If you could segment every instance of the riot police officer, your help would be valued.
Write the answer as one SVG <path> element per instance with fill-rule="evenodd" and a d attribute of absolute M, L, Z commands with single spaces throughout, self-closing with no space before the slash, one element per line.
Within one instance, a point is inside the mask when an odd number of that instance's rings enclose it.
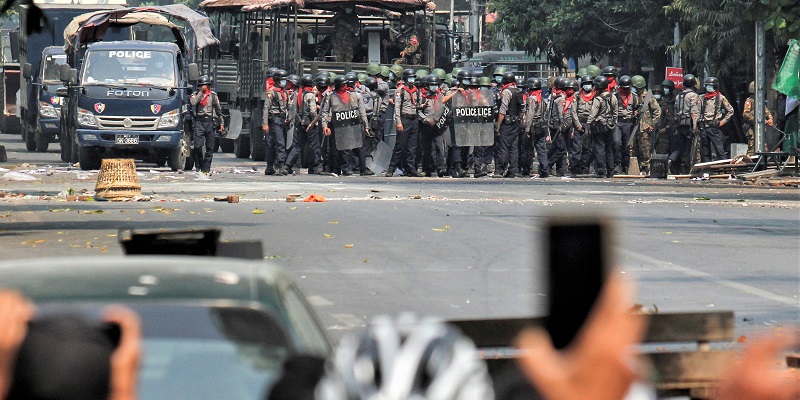
<path fill-rule="evenodd" d="M 397 136 L 391 160 L 385 177 L 392 177 L 397 168 L 402 168 L 404 176 L 415 177 L 419 176 L 416 170 L 416 158 L 419 129 L 418 122 L 417 107 L 420 102 L 420 94 L 415 85 L 416 77 L 413 69 L 408 68 L 402 71 L 402 82 L 398 85 L 394 97 L 394 120 L 397 130 Z"/>
<path fill-rule="evenodd" d="M 317 95 L 314 91 L 314 81 L 311 75 L 307 74 L 300 77 L 298 92 L 296 96 L 297 102 L 297 114 L 295 118 L 295 139 L 291 150 L 287 158 L 285 169 L 287 174 L 292 172 L 291 168 L 299 163 L 303 150 L 306 149 L 312 158 L 308 173 L 318 173 L 321 169 L 321 163 L 320 144 L 318 139 L 317 130 L 312 127 L 312 121 L 316 120 L 318 112 Z"/>
<path fill-rule="evenodd" d="M 712 158 L 712 152 L 716 155 L 716 160 L 728 158 L 727 151 L 725 148 L 725 138 L 720 128 L 723 126 L 732 118 L 734 111 L 726 97 L 719 92 L 719 80 L 715 77 L 709 77 L 704 80 L 706 92 L 702 100 L 701 107 L 701 125 L 700 127 L 703 131 L 701 135 L 702 142 L 701 153 L 701 162 L 715 161 Z"/>
<path fill-rule="evenodd" d="M 594 95 L 593 84 L 593 78 L 587 74 L 582 76 L 580 82 L 581 88 L 575 99 L 573 109 L 573 121 L 575 125 L 572 143 L 569 150 L 570 154 L 570 171 L 571 175 L 585 174 L 589 173 L 591 162 L 594 158 L 592 140 L 590 133 L 590 127 L 587 123 L 591 110 Z"/>
<path fill-rule="evenodd" d="M 631 92 L 632 82 L 630 76 L 624 75 L 619 78 L 618 85 L 618 90 L 615 94 L 618 106 L 617 111 L 617 123 L 613 138 L 614 142 L 613 146 L 614 150 L 614 168 L 615 172 L 627 173 L 630 160 L 630 150 L 626 143 L 628 143 L 638 116 L 639 104 L 639 98 Z"/>
<path fill-rule="evenodd" d="M 214 119 L 220 120 L 220 130 L 224 129 L 224 125 L 221 118 L 221 107 L 217 94 L 210 89 L 211 79 L 205 75 L 199 78 L 198 82 L 199 90 L 191 95 L 190 100 L 193 110 L 193 146 L 192 151 L 196 168 L 203 174 L 210 174 L 210 170 L 212 162 L 215 143 L 214 128 Z"/>
<path fill-rule="evenodd" d="M 608 91 L 608 80 L 603 76 L 598 76 L 593 81 L 595 93 L 593 98 L 591 111 L 586 123 L 590 127 L 593 138 L 595 158 L 595 177 L 601 178 L 602 177 L 612 178 L 614 174 L 613 135 L 617 122 L 617 98 Z"/>
<path fill-rule="evenodd" d="M 286 89 L 287 83 L 287 73 L 283 70 L 278 70 L 273 75 L 274 86 L 266 93 L 266 99 L 264 105 L 262 121 L 262 128 L 265 134 L 266 152 L 266 158 L 267 166 L 265 170 L 265 175 L 275 175 L 277 170 L 282 176 L 286 172 L 283 168 L 286 158 L 286 147 L 285 140 L 288 127 L 287 122 L 289 102 L 289 94 Z"/>
<path fill-rule="evenodd" d="M 549 175 L 549 166 L 547 158 L 547 137 L 549 137 L 548 129 L 545 123 L 545 101 L 542 94 L 542 81 L 537 78 L 530 78 L 528 81 L 529 94 L 527 99 L 526 112 L 523 124 L 527 136 L 530 137 L 536 152 L 536 156 L 538 163 L 538 176 L 546 179 Z"/>
<path fill-rule="evenodd" d="M 498 165 L 496 165 L 494 175 L 496 177 L 504 177 L 513 178 L 517 176 L 519 158 L 518 154 L 519 134 L 520 122 L 524 107 L 521 91 L 516 87 L 516 80 L 514 74 L 510 72 L 506 72 L 502 75 L 501 84 L 501 92 L 496 129 L 497 133 L 497 139 L 496 144 Z"/>
<path fill-rule="evenodd" d="M 690 74 L 686 74 L 683 78 L 684 90 L 676 94 L 674 103 L 675 111 L 676 128 L 670 137 L 669 144 L 670 156 L 669 154 L 668 163 L 671 173 L 676 174 L 683 172 L 688 172 L 693 162 L 695 148 L 693 139 L 699 134 L 698 129 L 698 124 L 700 117 L 700 99 L 698 94 L 694 90 L 697 81 L 694 75 Z"/>

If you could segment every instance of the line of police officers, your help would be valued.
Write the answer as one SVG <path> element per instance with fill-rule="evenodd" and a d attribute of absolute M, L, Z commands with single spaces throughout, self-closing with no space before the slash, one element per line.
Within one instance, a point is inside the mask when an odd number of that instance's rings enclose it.
<path fill-rule="evenodd" d="M 613 177 L 615 173 L 628 173 L 630 155 L 637 156 L 640 171 L 646 175 L 652 153 L 667 154 L 670 173 L 687 173 L 699 154 L 701 161 L 727 158 L 721 127 L 731 119 L 734 110 L 719 90 L 719 81 L 712 77 L 704 79 L 705 95 L 696 93 L 697 79 L 692 75 L 684 76 L 684 89 L 676 93 L 674 82 L 666 80 L 651 91 L 642 76 L 617 76 L 616 68 L 609 66 L 602 70 L 594 65 L 580 71 L 578 79 L 551 78 L 549 94 L 543 93 L 543 81 L 535 77 L 519 83 L 511 72 L 496 68 L 492 77 L 476 77 L 469 71 L 455 68 L 450 75 L 438 68 L 431 72 L 370 64 L 364 74 L 349 72 L 342 76 L 327 72 L 299 77 L 274 68 L 269 68 L 262 125 L 266 142 L 266 175 L 287 175 L 297 171 L 304 149 L 310 157 L 309 174 L 371 175 L 382 172 L 389 178 L 401 170 L 403 176 L 466 177 L 471 169 L 475 178 L 489 175 L 489 164 L 494 163 L 494 177 L 531 177 L 535 152 L 539 176 L 590 174 L 593 167 L 594 177 Z M 460 127 L 450 111 L 460 106 L 493 106 L 493 145 L 463 146 L 457 138 Z M 393 120 L 396 136 L 389 165 L 385 171 L 370 171 L 367 160 L 385 134 L 385 120 Z M 287 153 L 286 140 L 293 128 L 292 145 Z"/>

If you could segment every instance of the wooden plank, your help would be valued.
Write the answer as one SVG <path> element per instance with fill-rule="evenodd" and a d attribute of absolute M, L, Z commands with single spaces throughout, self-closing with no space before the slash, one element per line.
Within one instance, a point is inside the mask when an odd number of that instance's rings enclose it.
<path fill-rule="evenodd" d="M 734 341 L 734 313 L 730 311 L 721 311 L 719 312 L 697 313 L 668 313 L 650 314 L 648 329 L 644 339 L 646 343 L 669 342 L 701 342 Z"/>
<path fill-rule="evenodd" d="M 744 179 L 754 179 L 759 177 L 770 176 L 777 174 L 779 171 L 776 169 L 768 169 L 766 170 L 765 170 L 753 172 L 741 174 L 737 174 L 737 177 Z"/>
<path fill-rule="evenodd" d="M 542 318 L 525 317 L 525 318 L 486 319 L 480 320 L 452 320 L 447 322 L 456 326 L 475 343 L 478 348 L 503 347 L 512 347 L 519 332 L 523 329 L 530 326 L 542 326 L 544 319 Z"/>
<path fill-rule="evenodd" d="M 642 354 L 641 357 L 650 362 L 653 373 L 652 379 L 657 384 L 668 383 L 673 388 L 684 383 L 689 384 L 701 382 L 714 382 L 733 359 L 736 354 L 732 351 L 710 351 L 708 352 L 684 352 L 652 353 Z"/>

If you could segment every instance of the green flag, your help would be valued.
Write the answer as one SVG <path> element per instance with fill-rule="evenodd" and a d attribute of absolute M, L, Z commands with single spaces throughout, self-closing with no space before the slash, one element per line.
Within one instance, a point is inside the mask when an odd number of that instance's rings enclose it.
<path fill-rule="evenodd" d="M 800 99 L 800 42 L 794 39 L 792 39 L 782 65 L 774 83 L 773 88 L 779 92 L 796 99 Z"/>

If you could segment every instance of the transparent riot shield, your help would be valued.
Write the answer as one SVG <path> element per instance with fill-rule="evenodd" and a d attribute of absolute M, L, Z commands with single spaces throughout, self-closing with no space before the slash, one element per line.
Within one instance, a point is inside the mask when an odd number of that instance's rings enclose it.
<path fill-rule="evenodd" d="M 349 100 L 346 104 L 338 95 L 331 95 L 331 126 L 335 137 L 337 150 L 347 150 L 361 147 L 364 130 L 360 116 L 360 112 L 359 104 L 355 100 L 355 96 L 350 96 Z"/>
<path fill-rule="evenodd" d="M 372 172 L 379 173 L 386 170 L 390 164 L 392 153 L 392 149 L 384 142 L 380 140 L 376 140 L 372 151 L 366 160 L 366 165 Z"/>
<path fill-rule="evenodd" d="M 470 89 L 456 94 L 451 100 L 452 104 L 453 122 L 455 129 L 454 139 L 457 146 L 491 146 L 494 142 L 494 119 L 495 101 L 494 94 L 488 89 Z"/>
<path fill-rule="evenodd" d="M 397 134 L 396 125 L 394 121 L 394 111 L 395 109 L 393 103 L 389 103 L 386 111 L 384 116 L 384 120 L 383 141 L 387 144 L 389 148 L 394 148 L 395 143 Z M 389 98 L 393 98 L 395 89 L 391 89 L 388 94 Z"/>
<path fill-rule="evenodd" d="M 292 101 L 292 97 L 291 96 L 287 110 L 287 117 L 286 119 L 288 126 L 286 130 L 285 146 L 288 151 L 291 148 L 294 142 L 295 128 L 296 124 L 295 123 L 298 113 L 298 109 L 296 101 Z"/>

